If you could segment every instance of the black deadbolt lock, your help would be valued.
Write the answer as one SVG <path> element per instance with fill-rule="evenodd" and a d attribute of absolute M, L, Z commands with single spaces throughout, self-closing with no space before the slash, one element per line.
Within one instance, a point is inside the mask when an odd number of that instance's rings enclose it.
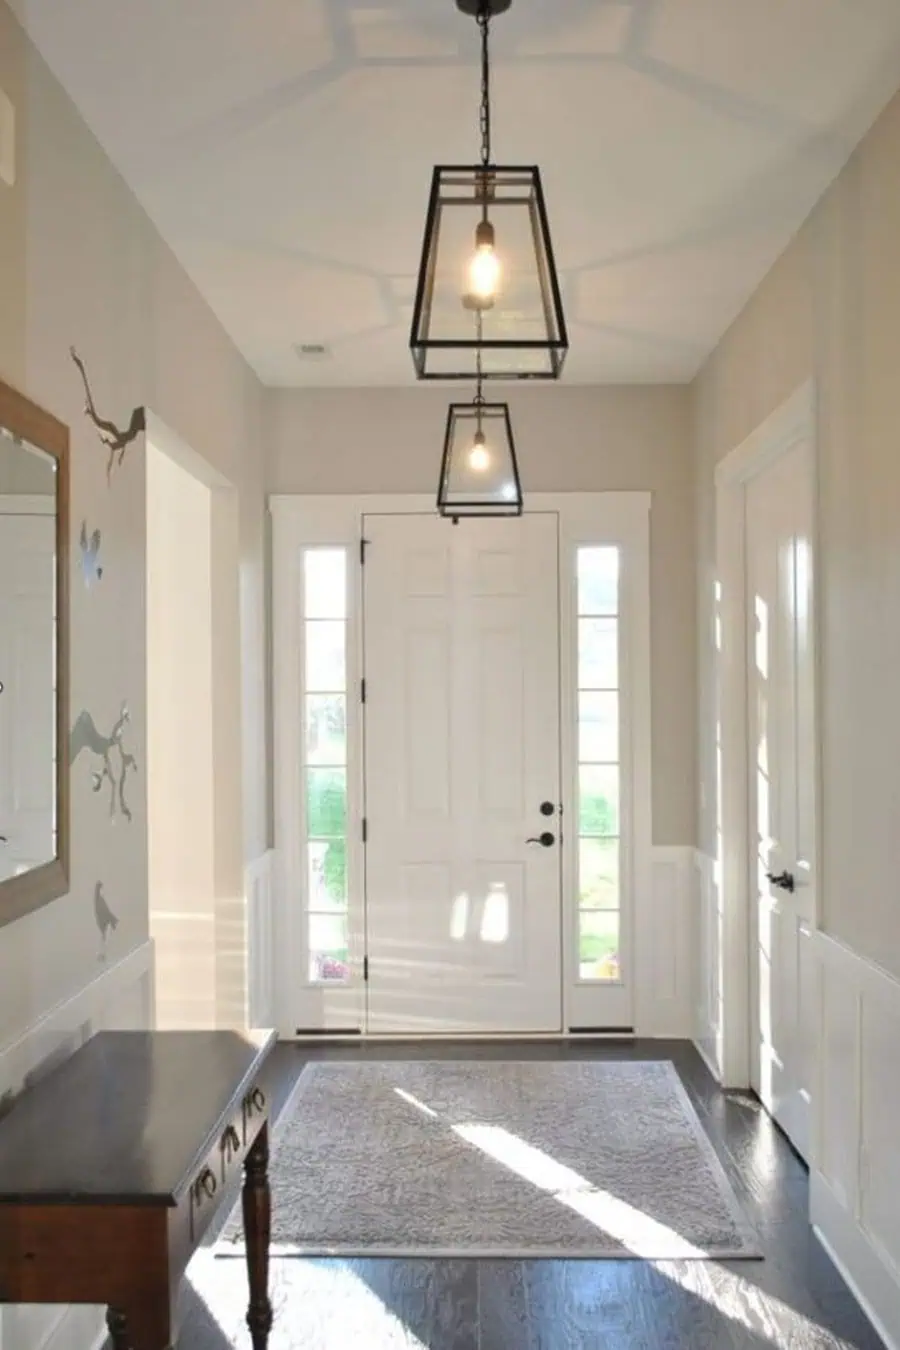
<path fill-rule="evenodd" d="M 539 808 L 542 815 L 547 816 L 553 816 L 555 808 L 553 802 L 546 800 L 541 803 L 540 808 Z"/>

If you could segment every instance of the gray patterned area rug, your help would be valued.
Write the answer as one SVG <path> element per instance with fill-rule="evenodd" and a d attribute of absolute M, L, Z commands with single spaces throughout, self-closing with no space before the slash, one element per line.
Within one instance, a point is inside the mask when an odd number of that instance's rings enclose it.
<path fill-rule="evenodd" d="M 316 1063 L 305 1067 L 277 1132 L 270 1169 L 273 1196 L 272 1251 L 277 1255 L 698 1259 L 760 1257 L 759 1244 L 671 1062 L 384 1062 Z M 239 1207 L 226 1224 L 216 1255 L 233 1254 L 243 1246 Z"/>

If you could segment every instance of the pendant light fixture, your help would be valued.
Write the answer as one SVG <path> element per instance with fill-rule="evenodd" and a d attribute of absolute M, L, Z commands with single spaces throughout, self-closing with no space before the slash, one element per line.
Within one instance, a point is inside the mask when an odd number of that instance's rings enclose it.
<path fill-rule="evenodd" d="M 477 391 L 473 402 L 449 404 L 437 499 L 438 512 L 456 522 L 460 517 L 517 516 L 522 514 L 523 500 L 514 440 L 508 404 L 485 401 L 483 394 L 482 372 L 477 373 Z"/>
<path fill-rule="evenodd" d="M 475 379 L 477 353 L 482 357 L 482 380 L 558 379 L 569 347 L 539 168 L 492 164 L 489 37 L 491 17 L 508 9 L 512 0 L 455 0 L 462 13 L 476 17 L 481 36 L 481 156 L 478 165 L 434 167 L 414 304 L 410 343 L 416 373 L 419 379 Z"/>

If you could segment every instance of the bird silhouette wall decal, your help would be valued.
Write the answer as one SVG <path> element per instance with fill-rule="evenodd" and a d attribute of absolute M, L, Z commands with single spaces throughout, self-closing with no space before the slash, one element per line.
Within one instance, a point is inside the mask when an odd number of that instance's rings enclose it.
<path fill-rule="evenodd" d="M 118 927 L 119 919 L 111 910 L 103 894 L 103 885 L 102 881 L 97 881 L 94 890 L 94 914 L 96 924 L 101 937 L 102 946 L 99 955 L 101 961 L 106 961 L 106 945 L 109 932 L 114 931 Z"/>
<path fill-rule="evenodd" d="M 88 537 L 88 528 L 86 520 L 82 520 L 79 540 L 80 558 L 80 565 L 86 587 L 89 588 L 103 577 L 103 568 L 99 561 L 99 552 L 101 544 L 101 530 L 95 529 Z"/>

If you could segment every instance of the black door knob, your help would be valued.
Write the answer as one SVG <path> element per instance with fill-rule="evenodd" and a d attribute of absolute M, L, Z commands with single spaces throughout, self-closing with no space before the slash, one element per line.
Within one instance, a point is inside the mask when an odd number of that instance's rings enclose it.
<path fill-rule="evenodd" d="M 786 870 L 779 874 L 766 873 L 767 880 L 773 885 L 791 892 L 795 891 L 795 880 L 793 874 Z"/>
<path fill-rule="evenodd" d="M 544 800 L 540 805 L 540 813 L 545 816 L 550 816 L 554 814 L 555 808 L 554 803 L 548 800 Z"/>
<path fill-rule="evenodd" d="M 553 833 L 549 831 L 544 831 L 538 836 L 534 837 L 530 837 L 525 841 L 529 844 L 538 844 L 545 848 L 551 847 L 555 842 L 555 837 Z"/>

